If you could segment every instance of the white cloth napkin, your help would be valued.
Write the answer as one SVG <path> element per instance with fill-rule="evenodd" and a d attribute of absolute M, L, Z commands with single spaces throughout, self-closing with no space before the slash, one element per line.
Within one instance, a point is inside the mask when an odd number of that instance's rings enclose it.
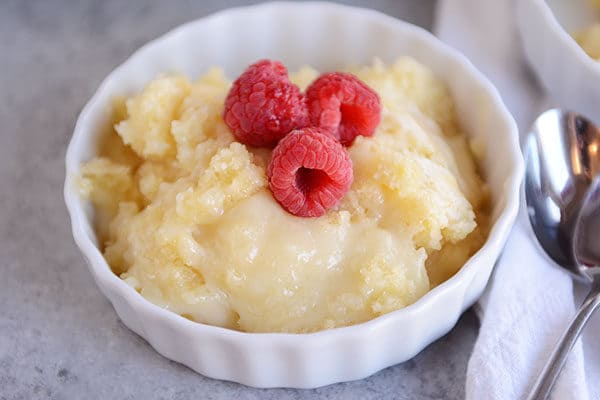
<path fill-rule="evenodd" d="M 560 336 L 575 312 L 575 304 L 579 305 L 587 288 L 574 286 L 570 277 L 545 259 L 534 243 L 523 203 L 518 219 L 485 293 L 475 308 L 482 324 L 467 369 L 466 396 L 468 400 L 490 399 L 507 400 L 524 398 Z M 528 0 L 438 0 L 434 31 L 438 37 L 464 54 L 495 84 L 516 120 L 521 132 L 521 139 L 539 112 L 549 107 L 554 101 L 547 99 L 535 82 L 533 74 L 526 65 L 517 31 L 514 10 L 515 1 Z M 590 320 L 582 345 L 581 341 L 575 346 L 551 395 L 551 399 L 600 399 L 600 340 L 594 340 L 594 331 L 600 332 L 600 317 Z"/>

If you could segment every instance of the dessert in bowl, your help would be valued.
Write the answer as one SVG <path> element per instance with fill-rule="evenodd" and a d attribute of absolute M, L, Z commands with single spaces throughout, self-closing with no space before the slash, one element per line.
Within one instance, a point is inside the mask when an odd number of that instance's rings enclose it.
<path fill-rule="evenodd" d="M 600 81 L 600 64 L 596 61 L 600 36 L 597 25 L 600 21 L 600 13 L 597 0 L 575 0 L 571 1 L 553 0 L 526 0 L 516 2 L 516 10 L 517 22 L 527 60 L 543 86 L 557 105 L 583 114 L 600 124 L 600 110 L 597 106 L 600 102 L 600 91 L 595 83 Z"/>
<path fill-rule="evenodd" d="M 590 1 L 596 9 L 595 12 L 596 20 L 588 26 L 582 29 L 581 28 L 574 32 L 573 36 L 582 49 L 593 59 L 600 62 L 600 1 L 596 0 Z"/>
<path fill-rule="evenodd" d="M 126 325 L 147 339 L 159 352 L 208 376 L 259 386 L 313 387 L 362 377 L 409 358 L 452 327 L 461 312 L 481 294 L 515 217 L 522 165 L 513 122 L 494 89 L 467 61 L 422 30 L 371 11 L 326 4 L 287 4 L 283 3 L 229 11 L 187 25 L 145 47 L 109 76 L 81 115 L 67 157 L 66 201 L 72 214 L 75 238 L 88 260 L 94 276 Z M 319 75 L 309 64 L 322 71 L 335 71 L 354 64 L 352 71 L 382 98 L 381 122 L 370 137 L 360 135 L 342 149 L 351 161 L 354 180 L 342 197 L 319 216 L 299 216 L 277 193 L 272 163 L 279 146 L 295 134 L 289 131 L 274 149 L 243 144 L 222 114 L 230 86 L 226 76 L 235 77 L 249 64 L 265 56 L 283 61 L 293 73 L 292 79 L 303 89 Z M 218 35 L 220 42 L 197 47 L 200 38 Z M 151 109 L 154 98 L 165 118 L 143 112 Z M 244 21 L 245 35 L 231 29 Z M 130 100 L 117 102 L 115 118 L 114 96 L 124 96 Z M 477 168 L 470 153 L 469 143 L 477 152 Z M 79 196 L 82 187 L 95 206 Z M 224 67 L 225 72 L 209 71 L 210 66 Z M 254 332 L 316 332 L 299 334 Z M 310 34 L 301 29 L 310 21 Z M 370 65 L 375 56 L 384 61 Z"/>
<path fill-rule="evenodd" d="M 305 94 L 282 119 L 291 123 L 275 138 L 251 115 L 252 129 L 243 130 L 226 99 L 238 100 L 239 80 L 233 89 L 221 70 L 214 69 L 193 83 L 183 76 L 160 76 L 116 109 L 115 139 L 105 152 L 82 167 L 82 190 L 98 210 L 97 231 L 108 263 L 116 273 L 152 302 L 199 322 L 250 332 L 309 332 L 363 322 L 413 303 L 433 286 L 452 276 L 481 245 L 487 233 L 485 207 L 487 188 L 479 176 L 465 135 L 458 129 L 453 102 L 445 85 L 425 66 L 406 56 L 389 67 L 381 64 L 355 69 L 356 76 L 337 73 L 320 76 L 314 69 L 306 67 L 281 84 L 300 92 L 313 80 Z M 316 102 L 330 101 L 329 87 L 338 82 L 323 82 L 331 76 L 353 79 L 340 84 L 343 90 L 362 89 L 373 96 L 373 102 L 362 107 L 377 116 L 366 134 L 339 140 L 347 146 L 319 142 L 316 147 L 307 140 L 308 154 L 297 154 L 304 147 L 283 149 L 292 136 L 320 138 L 304 128 L 311 126 L 307 103 L 316 98 L 317 85 L 328 94 Z M 293 190 L 303 175 L 315 170 L 332 176 L 350 173 L 343 191 L 331 194 L 336 185 L 326 190 L 328 207 L 322 205 L 320 193 L 304 195 L 297 209 L 291 209 L 285 184 L 281 196 L 273 184 L 291 176 Z M 356 109 L 361 107 L 355 95 L 346 105 L 345 115 L 333 125 L 353 130 L 362 123 Z M 245 75 L 272 72 L 274 67 L 285 68 L 281 63 L 265 61 L 253 65 Z M 273 166 L 294 163 L 299 155 L 304 170 L 294 169 L 293 176 Z M 261 93 L 263 107 L 280 92 Z M 265 82 L 249 82 L 248 91 L 274 80 L 262 78 Z M 259 110 L 258 115 L 266 114 L 271 121 L 278 110 Z M 306 181 L 303 191 L 320 189 Z M 344 164 L 335 154 L 348 155 Z M 253 105 L 247 99 L 240 108 Z"/>

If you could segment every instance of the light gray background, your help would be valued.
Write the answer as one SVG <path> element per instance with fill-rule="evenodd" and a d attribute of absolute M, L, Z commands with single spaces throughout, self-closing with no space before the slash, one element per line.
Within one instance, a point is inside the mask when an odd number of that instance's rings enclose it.
<path fill-rule="evenodd" d="M 143 43 L 186 21 L 197 18 L 222 8 L 251 3 L 242 1 L 66 1 L 0 1 L 0 348 L 0 399 L 185 399 L 310 399 L 458 399 L 463 398 L 466 366 L 477 332 L 478 323 L 471 310 L 465 314 L 451 333 L 426 349 L 411 361 L 385 370 L 365 380 L 335 385 L 315 390 L 260 390 L 205 378 L 182 366 L 161 357 L 139 337 L 129 331 L 121 324 L 111 306 L 96 287 L 71 237 L 68 217 L 62 200 L 63 158 L 77 114 L 105 75 Z M 351 4 L 367 4 L 394 16 L 428 27 L 432 23 L 433 0 L 377 1 L 347 1 Z"/>

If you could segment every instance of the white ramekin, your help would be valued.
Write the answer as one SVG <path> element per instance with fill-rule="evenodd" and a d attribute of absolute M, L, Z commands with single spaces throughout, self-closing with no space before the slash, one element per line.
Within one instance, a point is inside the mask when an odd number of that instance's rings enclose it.
<path fill-rule="evenodd" d="M 594 21 L 598 21 L 599 14 L 593 10 L 590 2 L 586 0 L 517 0 L 517 22 L 527 59 L 543 86 L 559 106 L 579 112 L 600 124 L 600 63 L 589 57 L 577 43 L 570 34 L 591 25 Z"/>
<path fill-rule="evenodd" d="M 286 387 L 309 388 L 366 377 L 388 366 L 410 359 L 429 344 L 449 331 L 463 312 L 480 296 L 507 238 L 518 209 L 518 190 L 523 168 L 515 124 L 494 87 L 462 56 L 424 30 L 374 11 L 325 3 L 272 3 L 228 10 L 184 25 L 143 47 L 107 77 L 79 116 L 66 158 L 65 200 L 71 217 L 74 238 L 85 257 L 91 272 L 101 290 L 111 302 L 124 324 L 144 338 L 162 355 L 186 365 L 203 375 L 259 387 Z M 449 85 L 455 100 L 461 123 L 468 134 L 486 147 L 481 167 L 491 187 L 493 202 L 493 227 L 485 244 L 454 277 L 432 290 L 413 305 L 358 325 L 310 334 L 264 334 L 244 333 L 192 322 L 147 301 L 112 272 L 101 254 L 91 222 L 92 207 L 78 196 L 75 180 L 81 165 L 95 155 L 97 138 L 107 130 L 110 121 L 112 96 L 136 92 L 159 73 L 176 70 L 195 78 L 211 66 L 221 66 L 232 77 L 256 59 L 267 57 L 281 60 L 292 70 L 308 63 L 323 71 L 349 64 L 370 63 L 375 56 L 390 62 L 403 55 L 409 55 L 427 65 Z"/>

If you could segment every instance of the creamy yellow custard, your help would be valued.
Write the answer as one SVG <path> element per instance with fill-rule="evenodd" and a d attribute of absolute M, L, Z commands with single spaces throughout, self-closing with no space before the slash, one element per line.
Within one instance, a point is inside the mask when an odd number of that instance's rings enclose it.
<path fill-rule="evenodd" d="M 587 54 L 593 59 L 600 62 L 600 21 L 586 28 L 574 33 L 573 36 L 576 41 Z M 590 0 L 593 6 L 600 10 L 600 0 Z"/>
<path fill-rule="evenodd" d="M 597 61 L 600 61 L 600 23 L 597 23 L 583 30 L 578 32 L 573 35 L 576 41 L 589 56 Z"/>
<path fill-rule="evenodd" d="M 452 276 L 485 241 L 487 186 L 479 177 L 471 150 L 456 121 L 453 101 L 444 83 L 417 61 L 405 56 L 389 67 L 377 61 L 372 66 L 349 69 L 380 94 L 383 106 L 382 119 L 373 138 L 359 137 L 349 149 L 355 180 L 339 205 L 320 218 L 303 218 L 289 214 L 272 198 L 265 173 L 271 150 L 250 148 L 236 141 L 222 119 L 223 104 L 231 82 L 216 68 L 193 83 L 183 76 L 167 75 L 156 78 L 142 92 L 116 104 L 114 132 L 103 140 L 99 157 L 81 167 L 81 191 L 95 206 L 97 231 L 105 256 L 113 271 L 150 301 L 195 321 L 250 332 L 308 332 L 360 323 L 415 302 L 431 288 Z M 319 74 L 307 66 L 290 77 L 303 89 Z"/>

